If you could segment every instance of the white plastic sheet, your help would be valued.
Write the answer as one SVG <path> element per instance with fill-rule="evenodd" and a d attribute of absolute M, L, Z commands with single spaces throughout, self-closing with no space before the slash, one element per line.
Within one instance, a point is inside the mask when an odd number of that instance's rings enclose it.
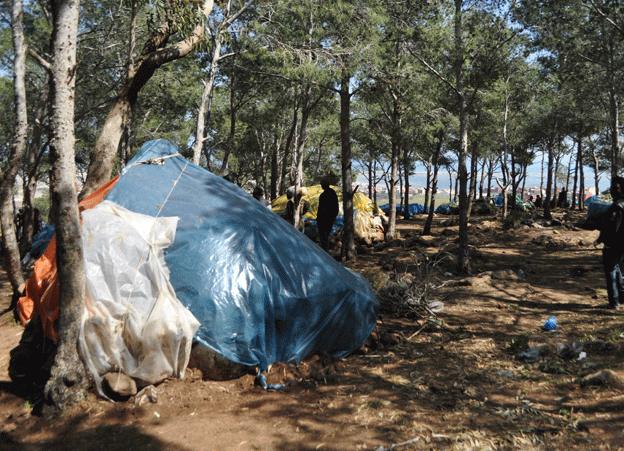
<path fill-rule="evenodd" d="M 87 290 L 80 339 L 80 350 L 101 394 L 101 377 L 108 372 L 120 371 L 137 380 L 139 385 L 154 384 L 170 376 L 182 377 L 189 360 L 193 336 L 199 327 L 199 323 L 192 314 L 177 298 L 169 280 L 169 272 L 164 261 L 164 251 L 174 240 L 178 217 L 153 217 L 132 212 L 112 202 L 104 201 L 96 207 L 83 213 L 83 240 Z"/>

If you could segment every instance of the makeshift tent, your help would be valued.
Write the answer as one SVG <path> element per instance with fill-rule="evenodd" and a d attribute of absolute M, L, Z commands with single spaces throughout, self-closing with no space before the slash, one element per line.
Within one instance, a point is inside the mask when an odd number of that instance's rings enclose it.
<path fill-rule="evenodd" d="M 423 214 L 425 210 L 423 204 L 413 203 L 408 204 L 408 210 L 411 215 Z M 384 213 L 389 214 L 390 208 L 389 204 L 384 204 L 379 207 Z M 403 214 L 403 209 L 401 205 L 396 205 L 396 210 L 397 214 Z"/>
<path fill-rule="evenodd" d="M 363 193 L 356 191 L 353 197 L 354 213 L 354 229 L 356 237 L 366 241 L 374 241 L 379 237 L 383 240 L 383 222 L 382 213 L 379 209 L 375 208 L 374 202 Z M 304 221 L 315 228 L 320 195 L 323 190 L 320 184 L 302 188 L 302 201 L 307 202 L 309 210 L 304 216 Z M 336 191 L 339 201 L 339 215 L 332 229 L 332 233 L 338 232 L 344 224 L 342 202 L 342 192 L 337 186 L 331 186 Z M 288 200 L 286 195 L 282 195 L 273 201 L 272 206 L 272 211 L 279 215 L 284 215 Z"/>
<path fill-rule="evenodd" d="M 174 240 L 163 255 L 175 295 L 200 323 L 195 339 L 233 362 L 266 369 L 270 363 L 298 361 L 315 352 L 341 357 L 358 348 L 370 334 L 376 322 L 377 300 L 365 279 L 342 266 L 316 245 L 235 185 L 184 159 L 172 144 L 162 139 L 146 143 L 128 165 L 117 182 L 104 187 L 98 195 L 130 211 L 155 218 L 176 217 L 178 222 Z M 47 317 L 47 335 L 55 337 L 54 322 L 58 315 L 58 287 L 55 282 L 54 239 L 35 268 L 35 277 L 27 284 L 34 287 L 19 303 L 41 310 L 48 309 L 56 313 Z M 37 283 L 45 279 L 47 298 Z M 29 319 L 22 311 L 22 320 Z"/>
<path fill-rule="evenodd" d="M 440 205 L 436 208 L 435 213 L 439 214 L 448 215 L 457 214 L 458 212 L 458 205 L 455 203 L 446 203 Z"/>

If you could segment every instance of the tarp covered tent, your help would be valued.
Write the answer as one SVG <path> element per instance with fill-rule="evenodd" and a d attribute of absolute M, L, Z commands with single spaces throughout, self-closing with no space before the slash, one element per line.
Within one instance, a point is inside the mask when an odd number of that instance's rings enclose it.
<path fill-rule="evenodd" d="M 354 230 L 356 238 L 368 241 L 374 241 L 378 235 L 383 239 L 383 226 L 384 220 L 382 217 L 383 212 L 375 207 L 374 202 L 363 193 L 356 191 L 353 197 L 354 215 Z M 321 185 L 315 185 L 302 188 L 302 200 L 307 202 L 309 209 L 304 216 L 304 221 L 315 228 L 319 201 L 320 196 L 323 191 Z M 332 229 L 332 234 L 336 233 L 343 227 L 344 223 L 342 200 L 342 191 L 336 186 L 331 187 L 336 191 L 339 201 L 339 214 Z M 272 211 L 279 215 L 284 215 L 288 200 L 285 194 L 272 201 Z M 309 234 L 313 238 L 316 236 Z M 307 227 L 305 232 L 308 233 Z"/>
<path fill-rule="evenodd" d="M 298 361 L 315 352 L 341 357 L 358 348 L 370 334 L 375 324 L 378 303 L 365 279 L 342 266 L 316 245 L 235 185 L 193 164 L 178 154 L 176 147 L 164 140 L 155 140 L 145 144 L 130 162 L 115 185 L 107 187 L 106 199 L 130 211 L 154 217 L 178 217 L 178 224 L 174 241 L 165 252 L 165 260 L 176 295 L 201 324 L 195 339 L 232 361 L 265 369 L 274 361 Z M 50 262 L 52 241 L 43 258 L 47 256 L 51 272 L 57 271 Z"/>
<path fill-rule="evenodd" d="M 424 213 L 425 209 L 423 205 L 418 203 L 410 203 L 408 206 L 408 210 L 410 215 L 415 215 Z M 379 208 L 387 214 L 389 214 L 390 208 L 389 204 L 382 204 Z M 403 214 L 403 209 L 400 204 L 396 206 L 396 214 Z"/>

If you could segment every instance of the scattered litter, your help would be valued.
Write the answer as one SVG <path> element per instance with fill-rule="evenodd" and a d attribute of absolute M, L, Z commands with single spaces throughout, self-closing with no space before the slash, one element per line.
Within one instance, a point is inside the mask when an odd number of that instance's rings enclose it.
<path fill-rule="evenodd" d="M 518 357 L 526 362 L 531 363 L 537 361 L 542 354 L 542 348 L 540 347 L 531 347 L 526 350 L 519 353 Z"/>
<path fill-rule="evenodd" d="M 158 393 L 157 389 L 152 384 L 143 388 L 135 397 L 135 406 L 139 407 L 140 406 L 148 402 L 153 403 L 157 403 L 158 399 Z"/>
<path fill-rule="evenodd" d="M 587 353 L 583 351 L 579 353 L 577 360 L 578 361 L 584 360 L 587 356 Z"/>
<path fill-rule="evenodd" d="M 555 315 L 549 317 L 546 321 L 543 326 L 544 331 L 555 331 L 557 328 L 557 319 Z"/>

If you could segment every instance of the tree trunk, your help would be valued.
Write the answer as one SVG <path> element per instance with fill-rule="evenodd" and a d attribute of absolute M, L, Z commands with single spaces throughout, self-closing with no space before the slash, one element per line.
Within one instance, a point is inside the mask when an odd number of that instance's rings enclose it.
<path fill-rule="evenodd" d="M 581 143 L 582 139 L 579 134 L 577 137 L 577 154 L 575 163 L 573 183 L 572 201 L 571 206 L 572 211 L 576 208 L 577 200 L 577 188 L 579 169 L 579 156 L 581 153 Z"/>
<path fill-rule="evenodd" d="M 481 172 L 479 184 L 479 199 L 483 200 L 483 193 L 485 177 L 485 170 L 487 161 L 485 157 L 484 157 L 481 168 Z"/>
<path fill-rule="evenodd" d="M 352 181 L 352 154 L 350 132 L 350 108 L 351 94 L 349 91 L 350 75 L 344 69 L 341 76 L 340 91 L 340 121 L 341 155 L 342 188 L 344 223 L 342 241 L 342 247 L 341 256 L 343 260 L 350 260 L 355 258 L 353 194 Z"/>
<path fill-rule="evenodd" d="M 428 210 L 428 206 L 430 197 L 431 185 L 431 166 L 427 163 L 425 164 L 426 172 L 426 181 L 425 192 L 424 205 L 425 211 L 427 214 Z"/>
<path fill-rule="evenodd" d="M 619 99 L 617 89 L 613 81 L 609 94 L 610 107 L 611 133 L 611 179 L 613 180 L 619 174 L 620 154 L 619 135 L 620 131 L 619 126 Z"/>
<path fill-rule="evenodd" d="M 26 46 L 24 34 L 23 15 L 23 5 L 22 0 L 13 0 L 12 11 L 12 33 L 14 52 L 14 109 L 15 113 L 14 134 L 10 149 L 10 153 L 2 182 L 0 186 L 0 223 L 2 234 L 2 249 L 5 256 L 5 266 L 13 291 L 17 292 L 24 281 L 23 275 L 21 270 L 19 246 L 17 239 L 14 219 L 13 192 L 17 173 L 26 149 L 28 128 L 25 79 L 26 71 Z"/>
<path fill-rule="evenodd" d="M 230 77 L 229 110 L 230 122 L 230 126 L 227 143 L 220 170 L 221 174 L 224 174 L 228 172 L 229 158 L 234 150 L 235 142 L 236 123 L 237 117 L 237 111 L 235 99 L 235 94 L 236 78 L 233 71 Z"/>
<path fill-rule="evenodd" d="M 291 126 L 286 141 L 284 151 L 284 155 L 281 163 L 282 165 L 281 171 L 280 188 L 279 193 L 282 194 L 286 191 L 287 185 L 287 176 L 290 164 L 290 160 L 292 152 L 292 145 L 294 140 L 298 122 L 298 105 L 299 104 L 295 103 L 293 112 L 293 116 Z"/>
<path fill-rule="evenodd" d="M 403 159 L 404 175 L 403 173 L 404 181 L 404 206 L 403 213 L 404 219 L 409 219 L 411 216 L 409 209 L 410 193 L 410 185 L 409 181 L 410 169 L 409 152 L 406 148 L 403 151 Z"/>
<path fill-rule="evenodd" d="M 449 164 L 449 166 L 447 166 L 447 169 L 449 177 L 449 203 L 453 202 L 452 201 L 453 191 L 452 171 L 452 169 L 451 168 Z"/>
<path fill-rule="evenodd" d="M 489 158 L 488 161 L 487 185 L 487 187 L 486 197 L 489 201 L 491 198 L 491 193 L 492 181 L 494 173 L 494 163 L 492 158 Z"/>
<path fill-rule="evenodd" d="M 470 175 L 470 179 L 468 200 L 467 213 L 468 221 L 471 215 L 473 203 L 474 199 L 476 199 L 476 191 L 477 185 L 476 181 L 477 177 L 478 159 L 477 154 L 477 145 L 474 141 L 471 146 L 471 152 Z"/>
<path fill-rule="evenodd" d="M 548 143 L 547 146 L 548 159 L 547 166 L 547 174 L 546 191 L 544 201 L 544 219 L 552 219 L 551 210 L 551 200 L 553 180 L 553 166 L 554 164 L 553 147 L 552 143 Z"/>
<path fill-rule="evenodd" d="M 544 162 L 545 152 L 542 151 L 541 165 L 540 182 L 540 190 L 539 195 L 543 197 L 542 198 L 545 196 L 543 188 L 544 176 Z"/>
<path fill-rule="evenodd" d="M 458 172 L 459 186 L 459 235 L 457 267 L 458 272 L 463 274 L 470 273 L 470 265 L 468 243 L 468 209 L 467 174 L 466 161 L 468 150 L 468 111 L 466 107 L 466 101 L 463 84 L 464 70 L 464 52 L 462 30 L 462 8 L 463 0 L 455 0 L 454 29 L 455 51 L 455 84 L 457 91 L 459 126 Z"/>
<path fill-rule="evenodd" d="M 443 141 L 443 134 L 444 133 L 440 132 L 438 138 L 438 144 L 437 144 L 432 163 L 433 165 L 433 173 L 431 183 L 431 196 L 430 203 L 428 207 L 427 218 L 423 230 L 422 235 L 430 235 L 435 207 L 435 202 L 437 191 L 437 186 L 439 166 L 440 157 Z"/>
<path fill-rule="evenodd" d="M 270 200 L 272 201 L 277 198 L 277 191 L 279 184 L 279 164 L 278 160 L 279 154 L 279 139 L 276 131 L 274 142 L 274 144 L 271 150 L 271 163 L 270 186 Z"/>
<path fill-rule="evenodd" d="M 81 198 L 91 193 L 104 183 L 110 179 L 115 160 L 122 136 L 130 119 L 140 91 L 151 78 L 157 69 L 164 64 L 185 57 L 201 42 L 205 33 L 205 26 L 203 22 L 197 25 L 190 34 L 178 42 L 167 47 L 169 38 L 177 31 L 168 24 L 163 25 L 156 30 L 145 43 L 143 53 L 132 72 L 128 74 L 120 90 L 109 111 L 91 154 L 85 183 L 80 194 Z M 202 7 L 202 14 L 205 19 L 213 9 L 213 0 L 204 0 Z"/>
<path fill-rule="evenodd" d="M 594 183 L 595 195 L 599 195 L 600 194 L 599 185 L 600 176 L 599 167 L 599 160 L 596 154 L 596 152 L 594 149 L 593 155 L 593 159 Z"/>
<path fill-rule="evenodd" d="M 398 137 L 398 133 L 395 126 L 392 135 L 391 149 L 392 153 L 391 158 L 390 183 L 388 191 L 389 201 L 389 222 L 388 229 L 386 232 L 386 241 L 389 241 L 395 238 L 396 232 L 396 188 L 398 176 L 398 172 L 400 149 Z M 394 117 L 398 116 L 398 112 L 395 105 Z M 396 125 L 396 119 L 394 122 Z"/>
<path fill-rule="evenodd" d="M 578 160 L 579 174 L 579 198 L 578 202 L 579 210 L 584 211 L 585 190 L 584 169 L 584 159 L 582 143 L 582 138 L 579 143 L 578 156 L 577 155 Z"/>
<path fill-rule="evenodd" d="M 220 56 L 222 37 L 220 30 L 214 40 L 210 67 L 207 79 L 203 81 L 204 85 L 198 113 L 195 137 L 195 141 L 193 145 L 193 163 L 199 165 L 205 142 L 207 138 L 205 131 L 210 113 L 212 96 L 212 90 L 216 79 L 217 67 Z"/>
<path fill-rule="evenodd" d="M 295 193 L 300 193 L 303 183 L 303 165 L 305 145 L 307 137 L 307 126 L 308 120 L 311 110 L 310 101 L 311 89 L 308 85 L 305 89 L 302 105 L 301 123 L 299 129 L 299 134 L 297 139 L 296 158 L 295 189 Z M 294 224 L 295 228 L 300 229 L 301 225 L 301 197 L 295 194 L 294 201 Z"/>
<path fill-rule="evenodd" d="M 88 386 L 88 378 L 77 348 L 85 291 L 85 284 L 80 221 L 75 186 L 74 115 L 76 53 L 76 42 L 79 14 L 79 2 L 75 0 L 52 0 L 54 23 L 52 38 L 53 59 L 51 74 L 51 113 L 50 124 L 51 136 L 50 151 L 52 164 L 51 181 L 53 195 L 52 202 L 56 224 L 58 278 L 60 293 L 59 307 L 60 315 L 58 326 L 59 340 L 54 363 L 45 390 L 46 399 L 59 409 L 84 398 L 84 389 Z"/>

